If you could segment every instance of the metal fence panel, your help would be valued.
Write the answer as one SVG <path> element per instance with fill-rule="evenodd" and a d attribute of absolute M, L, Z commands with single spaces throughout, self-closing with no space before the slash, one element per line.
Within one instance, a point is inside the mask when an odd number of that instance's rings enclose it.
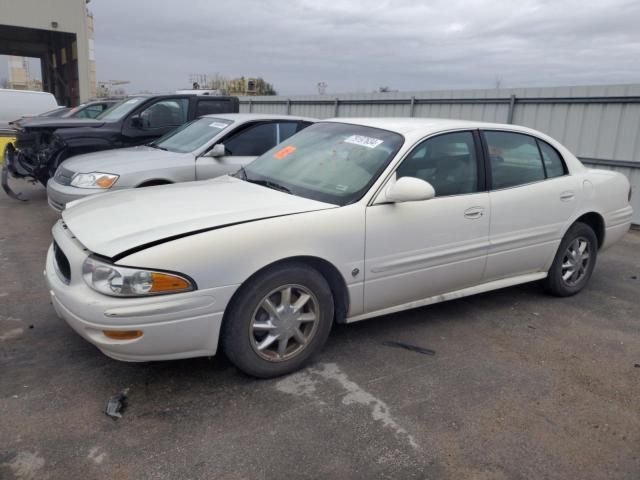
<path fill-rule="evenodd" d="M 252 97 L 240 97 L 240 112 L 291 114 L 320 118 L 339 117 L 405 117 L 409 116 L 463 119 L 524 125 L 541 131 L 558 140 L 589 165 L 620 171 L 629 178 L 636 192 L 634 222 L 640 223 L 640 116 L 640 84 L 634 85 L 615 85 L 445 91 L 397 92 L 362 94 L 326 95 Z"/>

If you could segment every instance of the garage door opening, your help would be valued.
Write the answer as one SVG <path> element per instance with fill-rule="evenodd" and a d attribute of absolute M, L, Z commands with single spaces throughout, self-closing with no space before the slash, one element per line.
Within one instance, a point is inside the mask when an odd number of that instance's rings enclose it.
<path fill-rule="evenodd" d="M 0 25 L 0 63 L 5 55 L 15 59 L 14 64 L 17 68 L 20 57 L 28 57 L 27 64 L 30 74 L 33 74 L 32 69 L 38 72 L 42 90 L 53 93 L 60 105 L 75 106 L 80 103 L 78 59 L 76 34 L 71 33 L 20 27 Z M 9 72 L 7 72 L 7 81 L 9 81 Z M 35 67 L 39 64 L 39 68 Z"/>

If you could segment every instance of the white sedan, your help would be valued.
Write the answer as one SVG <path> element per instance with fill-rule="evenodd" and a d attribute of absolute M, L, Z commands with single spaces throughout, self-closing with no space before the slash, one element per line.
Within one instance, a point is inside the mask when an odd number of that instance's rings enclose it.
<path fill-rule="evenodd" d="M 518 126 L 437 119 L 340 119 L 314 124 L 263 155 L 236 174 L 208 181 L 117 192 L 76 202 L 53 228 L 54 241 L 47 256 L 46 273 L 55 310 L 82 336 L 110 357 L 127 361 L 150 361 L 214 355 L 220 346 L 239 369 L 257 377 L 271 377 L 297 370 L 322 348 L 334 322 L 347 323 L 526 282 L 541 281 L 552 295 L 567 296 L 582 291 L 592 274 L 598 253 L 620 239 L 630 227 L 631 214 L 629 181 L 617 172 L 586 169 L 564 146 L 540 132 Z"/>

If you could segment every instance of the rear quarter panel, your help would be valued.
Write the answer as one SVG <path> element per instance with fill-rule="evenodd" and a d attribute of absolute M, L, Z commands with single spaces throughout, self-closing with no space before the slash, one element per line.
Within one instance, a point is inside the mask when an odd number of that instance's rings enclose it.
<path fill-rule="evenodd" d="M 595 212 L 601 215 L 605 224 L 605 241 L 602 247 L 605 248 L 616 242 L 629 229 L 633 212 L 629 199 L 630 181 L 623 175 L 615 171 L 591 169 L 585 171 L 582 175 L 582 196 L 579 209 L 576 218 L 586 213 Z"/>

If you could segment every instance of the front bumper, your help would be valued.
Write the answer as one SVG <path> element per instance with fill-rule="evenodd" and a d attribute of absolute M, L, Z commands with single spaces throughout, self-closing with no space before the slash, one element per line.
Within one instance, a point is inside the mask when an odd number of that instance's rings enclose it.
<path fill-rule="evenodd" d="M 47 194 L 49 206 L 56 211 L 60 212 L 65 209 L 67 203 L 90 196 L 109 192 L 109 189 L 85 189 L 72 186 L 62 185 L 55 180 L 55 176 L 47 181 Z"/>
<path fill-rule="evenodd" d="M 66 280 L 56 267 L 53 246 L 48 250 L 45 275 L 49 288 L 52 302 L 58 316 L 64 320 L 81 336 L 101 350 L 106 356 L 125 361 L 144 361 L 165 360 L 214 355 L 217 350 L 219 334 L 225 307 L 238 286 L 231 286 L 199 290 L 180 294 L 135 298 L 120 298 L 105 296 L 88 287 L 81 276 L 82 263 L 89 253 L 59 221 L 53 228 L 54 239 L 67 258 L 70 266 L 70 278 Z M 103 335 L 103 330 L 142 330 L 143 336 L 132 340 L 114 340 Z"/>

